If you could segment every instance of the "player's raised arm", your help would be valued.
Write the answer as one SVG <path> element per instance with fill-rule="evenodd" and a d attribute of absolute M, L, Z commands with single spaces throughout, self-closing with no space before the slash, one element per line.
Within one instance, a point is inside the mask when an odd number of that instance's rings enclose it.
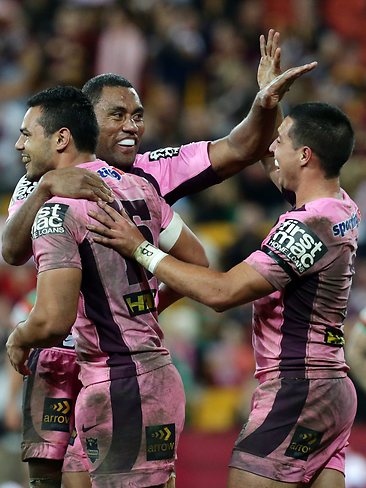
<path fill-rule="evenodd" d="M 270 29 L 267 40 L 262 35 L 260 41 L 261 57 L 257 77 L 260 89 L 247 116 L 224 138 L 214 141 L 209 146 L 209 155 L 212 166 L 220 177 L 227 178 L 249 165 L 261 159 L 266 152 L 272 140 L 276 125 L 277 111 L 277 106 L 285 93 L 296 79 L 310 71 L 316 67 L 316 62 L 290 69 L 281 75 L 280 62 L 279 34 Z"/>

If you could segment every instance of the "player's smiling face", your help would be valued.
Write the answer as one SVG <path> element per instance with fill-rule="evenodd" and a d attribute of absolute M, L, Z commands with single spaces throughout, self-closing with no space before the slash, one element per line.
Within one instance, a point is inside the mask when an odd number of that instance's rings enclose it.
<path fill-rule="evenodd" d="M 46 136 L 43 128 L 39 122 L 42 112 L 41 107 L 37 106 L 29 108 L 24 117 L 20 130 L 21 133 L 15 145 L 16 149 L 21 152 L 22 161 L 26 169 L 26 176 L 29 181 L 37 181 L 48 171 L 54 168 L 52 162 L 53 158 L 52 147 L 52 136 Z"/>
<path fill-rule="evenodd" d="M 293 142 L 290 132 L 294 122 L 290 117 L 286 117 L 278 129 L 278 137 L 273 142 L 270 147 L 270 151 L 274 153 L 275 164 L 276 168 L 279 173 L 279 182 L 284 189 L 296 191 L 297 184 L 299 175 L 300 163 L 302 148 L 300 147 L 296 149 Z"/>
<path fill-rule="evenodd" d="M 94 107 L 100 131 L 96 153 L 98 158 L 104 160 L 110 164 L 125 170 L 132 166 L 136 156 L 144 130 L 143 107 L 136 91 L 132 88 L 116 86 L 118 87 L 105 86 L 102 91 L 101 96 L 98 102 Z"/>

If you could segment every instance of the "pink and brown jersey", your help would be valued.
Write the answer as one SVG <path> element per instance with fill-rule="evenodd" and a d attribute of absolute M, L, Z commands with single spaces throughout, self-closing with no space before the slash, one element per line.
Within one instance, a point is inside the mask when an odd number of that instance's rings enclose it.
<path fill-rule="evenodd" d="M 254 268 L 278 290 L 273 293 L 254 302 L 253 341 L 256 358 L 256 376 L 261 382 L 267 379 L 279 377 L 298 378 L 328 378 L 344 376 L 349 369 L 345 362 L 343 346 L 344 342 L 343 327 L 354 269 L 360 214 L 356 205 L 343 190 L 341 199 L 323 198 L 308 203 L 302 207 L 283 214 L 262 243 L 261 249 L 251 254 L 245 261 Z"/>
<path fill-rule="evenodd" d="M 93 242 L 91 234 L 85 226 L 93 221 L 88 215 L 88 209 L 100 210 L 94 202 L 54 197 L 42 206 L 37 215 L 32 230 L 33 250 L 39 273 L 58 268 L 79 267 L 82 271 L 81 298 L 79 302 L 78 316 L 73 331 L 78 358 L 81 368 L 81 381 L 85 386 L 91 383 L 138 375 L 172 362 L 169 353 L 163 344 L 163 334 L 158 324 L 155 297 L 158 285 L 155 277 L 131 260 L 122 258 L 118 253 Z M 124 208 L 147 239 L 157 245 L 160 232 L 169 224 L 173 214 L 172 210 L 145 179 L 129 174 L 121 173 L 102 161 L 98 160 L 79 166 L 98 172 L 111 187 L 116 197 L 115 206 Z"/>

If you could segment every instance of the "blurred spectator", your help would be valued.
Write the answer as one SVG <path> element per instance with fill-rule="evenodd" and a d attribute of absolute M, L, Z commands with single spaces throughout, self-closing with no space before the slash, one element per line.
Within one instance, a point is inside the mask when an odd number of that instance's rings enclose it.
<path fill-rule="evenodd" d="M 129 80 L 134 86 L 139 93 L 142 88 L 144 72 L 148 54 L 148 48 L 147 41 L 140 29 L 132 20 L 130 16 L 126 10 L 120 6 L 114 6 L 109 9 L 106 9 L 102 18 L 102 23 L 101 30 L 97 44 L 95 59 L 95 74 L 108 73 L 112 72 L 121 75 Z"/>

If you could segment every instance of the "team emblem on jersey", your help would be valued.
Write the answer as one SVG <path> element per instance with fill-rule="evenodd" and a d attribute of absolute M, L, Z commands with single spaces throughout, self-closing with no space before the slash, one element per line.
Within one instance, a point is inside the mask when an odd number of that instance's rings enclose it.
<path fill-rule="evenodd" d="M 179 155 L 180 147 L 165 147 L 167 148 L 158 149 L 150 152 L 149 156 L 149 160 L 151 161 L 155 161 L 161 158 L 165 158 L 174 157 Z"/>
<path fill-rule="evenodd" d="M 327 345 L 337 347 L 342 347 L 345 345 L 345 341 L 344 336 L 342 331 L 338 329 L 328 327 L 325 332 L 325 337 L 324 341 Z"/>
<path fill-rule="evenodd" d="M 19 181 L 14 191 L 10 205 L 11 205 L 17 201 L 23 200 L 27 198 L 32 192 L 36 186 L 36 182 L 31 182 L 27 180 L 26 176 L 23 176 Z"/>
<path fill-rule="evenodd" d="M 42 430 L 49 430 L 56 431 L 69 432 L 69 427 L 70 419 L 72 411 L 72 400 L 67 398 L 54 398 L 46 397 L 44 403 L 44 407 L 42 419 Z"/>
<path fill-rule="evenodd" d="M 309 455 L 313 453 L 319 446 L 323 433 L 305 427 L 297 426 L 291 441 L 285 453 L 286 456 L 295 458 L 296 459 L 307 460 Z"/>
<path fill-rule="evenodd" d="M 149 426 L 145 428 L 146 438 L 146 451 L 147 461 L 153 461 L 173 458 L 175 454 L 175 424 L 170 424 Z"/>
<path fill-rule="evenodd" d="M 294 219 L 290 219 L 285 221 L 278 227 L 270 238 L 266 245 L 273 250 L 285 255 L 295 266 L 297 271 L 301 274 L 313 266 L 319 259 L 325 255 L 327 251 L 327 247 L 319 237 L 304 223 Z"/>
<path fill-rule="evenodd" d="M 44 205 L 43 205 L 37 214 L 35 221 L 32 227 L 32 238 L 36 239 L 41 236 L 51 234 L 60 234 L 65 232 L 63 225 L 65 218 L 66 213 L 69 206 L 64 204 L 54 203 L 49 203 Z"/>
<path fill-rule="evenodd" d="M 99 458 L 99 454 L 98 439 L 94 438 L 86 438 L 86 451 L 89 458 L 92 463 L 93 463 Z"/>
<path fill-rule="evenodd" d="M 351 217 L 348 219 L 343 221 L 336 224 L 332 227 L 333 234 L 336 238 L 338 236 L 344 237 L 345 233 L 346 234 L 355 228 L 359 226 L 360 220 L 360 211 L 353 213 Z"/>

